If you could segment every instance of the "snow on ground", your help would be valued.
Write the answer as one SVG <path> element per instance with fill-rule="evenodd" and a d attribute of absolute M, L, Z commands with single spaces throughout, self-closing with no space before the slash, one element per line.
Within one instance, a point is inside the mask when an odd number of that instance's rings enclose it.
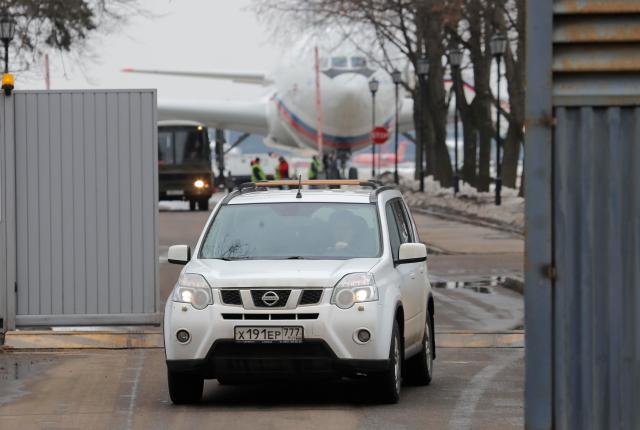
<path fill-rule="evenodd" d="M 400 187 L 403 191 L 407 203 L 414 208 L 424 209 L 437 214 L 461 217 L 473 221 L 490 224 L 521 233 L 524 232 L 524 198 L 518 196 L 518 190 L 502 187 L 502 206 L 496 206 L 494 202 L 495 194 L 493 190 L 489 192 L 479 192 L 469 185 L 461 182 L 460 191 L 455 197 L 452 188 L 443 188 L 431 177 L 425 178 L 425 193 L 414 191 L 419 189 L 419 183 L 410 176 L 401 172 Z M 385 175 L 384 182 L 393 180 L 392 175 Z"/>

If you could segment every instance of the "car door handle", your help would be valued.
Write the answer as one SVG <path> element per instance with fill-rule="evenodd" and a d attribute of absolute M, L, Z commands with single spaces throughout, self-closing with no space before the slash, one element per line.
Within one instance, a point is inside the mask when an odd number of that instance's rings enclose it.
<path fill-rule="evenodd" d="M 411 279 L 415 279 L 415 273 L 413 272 L 412 271 L 409 275 Z"/>

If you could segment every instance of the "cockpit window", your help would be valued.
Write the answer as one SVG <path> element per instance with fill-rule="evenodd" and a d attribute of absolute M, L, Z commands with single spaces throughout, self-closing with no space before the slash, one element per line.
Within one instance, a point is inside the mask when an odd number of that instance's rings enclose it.
<path fill-rule="evenodd" d="M 359 56 L 355 57 L 351 57 L 351 67 L 354 68 L 363 68 L 367 66 L 366 58 Z"/>
<path fill-rule="evenodd" d="M 344 68 L 348 67 L 348 61 L 347 57 L 341 56 L 337 57 L 333 57 L 332 60 L 332 66 L 338 68 Z"/>

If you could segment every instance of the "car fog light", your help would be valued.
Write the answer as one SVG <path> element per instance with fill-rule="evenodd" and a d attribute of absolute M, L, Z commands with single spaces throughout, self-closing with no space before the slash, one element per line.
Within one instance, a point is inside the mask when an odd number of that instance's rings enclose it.
<path fill-rule="evenodd" d="M 371 333 L 367 330 L 365 329 L 361 329 L 357 331 L 357 339 L 362 343 L 367 343 L 371 338 Z"/>
<path fill-rule="evenodd" d="M 181 329 L 183 330 L 179 330 L 176 334 L 177 340 L 181 343 L 187 343 L 190 339 L 190 335 L 188 331 Z"/>

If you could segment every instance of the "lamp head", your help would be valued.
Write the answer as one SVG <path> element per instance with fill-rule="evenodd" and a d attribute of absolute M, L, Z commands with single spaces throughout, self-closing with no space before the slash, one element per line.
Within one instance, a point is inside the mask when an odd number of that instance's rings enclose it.
<path fill-rule="evenodd" d="M 426 56 L 423 55 L 418 59 L 417 64 L 417 73 L 419 77 L 424 78 L 428 75 L 429 69 L 429 62 Z"/>
<path fill-rule="evenodd" d="M 0 20 L 0 39 L 3 43 L 8 44 L 13 38 L 15 34 L 15 20 L 10 15 L 4 14 Z"/>
<path fill-rule="evenodd" d="M 489 43 L 490 52 L 492 56 L 500 57 L 504 55 L 506 51 L 507 39 L 501 32 L 497 32 L 497 33 L 493 35 Z"/>
<path fill-rule="evenodd" d="M 392 79 L 394 84 L 396 84 L 396 85 L 401 83 L 401 77 L 402 79 L 401 73 L 398 69 L 394 69 L 391 74 Z"/>
<path fill-rule="evenodd" d="M 369 82 L 369 88 L 372 95 L 375 95 L 379 88 L 379 82 L 374 76 Z"/>

